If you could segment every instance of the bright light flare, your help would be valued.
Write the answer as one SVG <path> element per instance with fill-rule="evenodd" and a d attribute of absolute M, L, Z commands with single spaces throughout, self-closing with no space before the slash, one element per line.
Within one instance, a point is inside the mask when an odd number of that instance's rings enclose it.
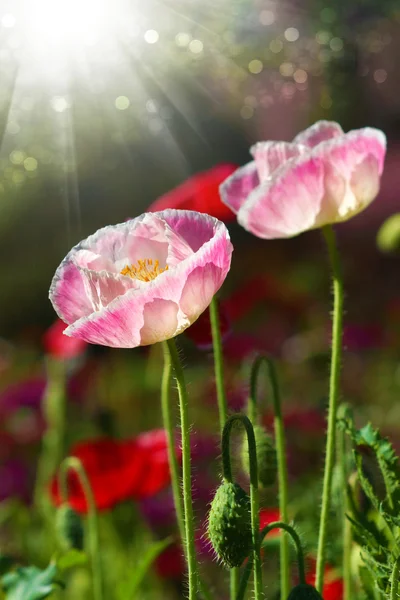
<path fill-rule="evenodd" d="M 11 10 L 0 18 L 0 25 L 7 30 L 9 37 L 9 45 L 16 49 L 20 63 L 29 65 L 31 72 L 54 76 L 66 70 L 76 69 L 85 62 L 94 62 L 111 58 L 111 54 L 115 53 L 127 27 L 126 23 L 133 19 L 132 4 L 126 0 L 22 0 L 11 3 Z"/>

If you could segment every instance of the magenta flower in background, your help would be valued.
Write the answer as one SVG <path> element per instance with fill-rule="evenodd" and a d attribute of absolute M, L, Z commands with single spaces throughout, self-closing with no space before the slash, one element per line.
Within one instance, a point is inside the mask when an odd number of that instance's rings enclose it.
<path fill-rule="evenodd" d="M 157 213 L 146 213 L 125 223 L 101 229 L 73 248 L 57 269 L 50 288 L 50 299 L 57 313 L 69 325 L 64 334 L 90 342 L 112 347 L 129 348 L 151 344 L 174 337 L 191 325 L 207 307 L 222 284 L 230 268 L 232 247 L 226 226 L 215 218 L 194 211 L 167 210 Z"/>
<path fill-rule="evenodd" d="M 254 160 L 240 168 L 220 186 L 221 200 L 236 213 L 238 221 L 246 230 L 259 237 L 268 239 L 293 237 L 304 231 L 347 220 L 367 207 L 378 194 L 386 149 L 386 137 L 380 130 L 369 128 L 354 130 L 346 134 L 336 122 L 320 121 L 294 138 L 292 143 L 271 141 L 259 142 L 250 148 Z"/>

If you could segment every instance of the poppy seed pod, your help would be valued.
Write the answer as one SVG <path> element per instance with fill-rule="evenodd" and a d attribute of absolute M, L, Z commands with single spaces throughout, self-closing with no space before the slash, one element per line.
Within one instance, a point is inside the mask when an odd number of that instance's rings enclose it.
<path fill-rule="evenodd" d="M 288 600 L 323 600 L 322 596 L 319 593 L 312 585 L 306 584 L 299 584 L 292 589 L 288 597 Z"/>
<path fill-rule="evenodd" d="M 72 549 L 79 550 L 83 550 L 84 540 L 84 532 L 81 518 L 78 513 L 71 508 L 67 503 L 63 503 L 57 511 L 56 516 L 56 527 L 57 537 L 62 548 L 67 551 Z"/>
<path fill-rule="evenodd" d="M 218 489 L 212 502 L 208 520 L 208 534 L 214 549 L 218 557 L 226 567 L 231 568 L 240 566 L 244 560 L 250 553 L 252 546 L 252 537 L 250 507 L 250 499 L 247 493 L 237 484 L 230 482 L 224 482 Z"/>
<path fill-rule="evenodd" d="M 254 428 L 254 432 L 256 444 L 256 448 L 258 468 L 258 477 L 260 487 L 267 487 L 275 483 L 277 472 L 277 458 L 273 440 L 271 436 L 267 432 L 264 427 L 255 424 Z M 245 472 L 249 473 L 250 469 L 247 437 L 245 437 L 242 444 L 241 455 L 242 465 Z"/>

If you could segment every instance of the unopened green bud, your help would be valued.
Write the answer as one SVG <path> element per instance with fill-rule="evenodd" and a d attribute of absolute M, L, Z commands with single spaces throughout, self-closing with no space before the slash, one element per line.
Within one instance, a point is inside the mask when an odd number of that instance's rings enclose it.
<path fill-rule="evenodd" d="M 287 600 L 323 600 L 322 596 L 319 593 L 316 588 L 311 585 L 307 584 L 299 584 L 291 590 Z"/>
<path fill-rule="evenodd" d="M 258 477 L 260 487 L 267 487 L 275 483 L 277 474 L 277 457 L 273 439 L 263 427 L 259 425 L 254 425 L 254 432 L 256 444 L 256 448 L 258 468 Z M 243 468 L 245 472 L 249 473 L 250 470 L 247 437 L 244 437 L 242 445 L 241 456 Z"/>
<path fill-rule="evenodd" d="M 230 568 L 241 566 L 245 558 L 249 556 L 252 546 L 252 536 L 250 506 L 250 499 L 248 495 L 238 484 L 230 482 L 224 482 L 218 489 L 212 502 L 208 520 L 208 534 L 215 552 L 224 565 Z"/>
<path fill-rule="evenodd" d="M 84 540 L 84 532 L 81 518 L 78 513 L 65 503 L 60 506 L 56 514 L 56 530 L 58 539 L 61 547 L 66 551 L 72 549 L 79 550 L 83 550 Z"/>
<path fill-rule="evenodd" d="M 377 243 L 378 247 L 382 252 L 389 253 L 400 253 L 400 213 L 396 213 L 387 219 L 381 226 L 378 232 L 377 237 Z"/>

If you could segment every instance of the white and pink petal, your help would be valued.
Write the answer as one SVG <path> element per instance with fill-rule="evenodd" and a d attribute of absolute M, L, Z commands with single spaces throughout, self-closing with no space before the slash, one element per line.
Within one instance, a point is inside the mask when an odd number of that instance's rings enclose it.
<path fill-rule="evenodd" d="M 236 214 L 238 213 L 241 207 L 253 190 L 255 190 L 260 183 L 260 179 L 256 162 L 252 161 L 242 167 L 238 168 L 235 172 L 222 183 L 219 189 L 222 202 L 226 205 Z"/>

